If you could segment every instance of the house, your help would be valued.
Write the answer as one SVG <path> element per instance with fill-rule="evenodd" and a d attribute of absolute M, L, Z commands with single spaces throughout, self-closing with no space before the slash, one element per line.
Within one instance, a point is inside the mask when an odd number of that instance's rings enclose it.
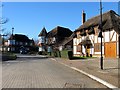
<path fill-rule="evenodd" d="M 62 44 L 61 43 L 73 33 L 70 29 L 59 26 L 56 27 L 49 32 L 48 31 L 46 43 L 49 47 L 53 48 L 51 47 L 56 47 L 60 49 L 58 50 L 62 50 Z"/>
<path fill-rule="evenodd" d="M 13 52 L 19 52 L 22 47 L 23 49 L 23 46 L 26 50 L 30 51 L 33 50 L 34 45 L 34 41 L 32 38 L 32 40 L 27 37 L 26 35 L 18 34 L 13 34 L 15 35 L 12 34 L 8 40 L 7 47 L 8 45 L 8 51 Z"/>
<path fill-rule="evenodd" d="M 83 11 L 82 16 L 83 20 L 81 21 L 83 22 L 81 26 L 77 29 L 75 31 L 76 36 L 73 40 L 73 52 L 75 56 L 79 56 L 83 55 L 83 54 L 88 56 L 92 55 L 96 56 L 100 56 L 101 52 L 101 37 L 99 37 L 100 27 L 100 19 L 101 19 L 100 15 L 96 16 L 91 18 L 86 21 L 85 20 L 85 14 Z M 112 58 L 116 58 L 120 57 L 120 48 L 119 50 L 120 44 L 120 16 L 115 12 L 112 10 L 109 11 L 102 14 L 102 18 L 103 34 L 100 36 L 102 36 L 102 40 L 103 42 L 102 43 L 103 47 L 102 45 L 103 50 L 102 50 L 104 58 L 105 57 Z"/>
<path fill-rule="evenodd" d="M 69 50 L 73 50 L 73 41 L 74 33 L 72 33 L 70 37 L 66 37 L 63 41 L 59 43 L 59 47 L 60 47 L 62 51 L 64 49 Z"/>
<path fill-rule="evenodd" d="M 46 51 L 46 40 L 47 32 L 45 27 L 44 27 L 38 36 L 39 38 L 38 47 L 39 45 L 39 52 Z"/>

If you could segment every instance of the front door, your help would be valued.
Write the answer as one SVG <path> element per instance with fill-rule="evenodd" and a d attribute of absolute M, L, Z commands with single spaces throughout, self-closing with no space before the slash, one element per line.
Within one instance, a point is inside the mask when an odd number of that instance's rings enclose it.
<path fill-rule="evenodd" d="M 117 54 L 116 50 L 117 50 L 116 46 L 116 42 L 108 42 L 110 43 L 105 43 L 105 57 L 112 58 L 116 58 L 116 52 Z"/>

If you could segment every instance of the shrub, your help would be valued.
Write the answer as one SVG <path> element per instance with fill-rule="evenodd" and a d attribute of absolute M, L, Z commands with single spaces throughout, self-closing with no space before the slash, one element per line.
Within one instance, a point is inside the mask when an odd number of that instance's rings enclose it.
<path fill-rule="evenodd" d="M 5 52 L 3 53 L 2 54 L 2 61 L 12 60 L 16 60 L 17 58 L 17 56 L 16 55 L 12 53 Z"/>
<path fill-rule="evenodd" d="M 71 60 L 73 57 L 73 51 L 68 51 L 68 58 Z"/>

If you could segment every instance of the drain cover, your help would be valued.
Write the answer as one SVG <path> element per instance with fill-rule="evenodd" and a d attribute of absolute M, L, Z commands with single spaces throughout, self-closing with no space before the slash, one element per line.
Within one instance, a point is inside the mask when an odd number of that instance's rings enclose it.
<path fill-rule="evenodd" d="M 65 83 L 65 84 L 63 88 L 85 88 L 85 84 L 79 83 Z"/>

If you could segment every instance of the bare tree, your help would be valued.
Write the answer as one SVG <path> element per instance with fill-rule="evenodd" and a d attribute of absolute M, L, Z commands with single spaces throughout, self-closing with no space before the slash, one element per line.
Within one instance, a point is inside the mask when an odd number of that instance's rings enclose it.
<path fill-rule="evenodd" d="M 35 45 L 37 46 L 39 42 L 39 40 L 35 38 L 34 39 Z"/>
<path fill-rule="evenodd" d="M 8 40 L 12 34 L 10 33 L 12 32 L 8 31 L 3 33 L 5 34 L 3 35 L 6 35 L 5 39 Z"/>
<path fill-rule="evenodd" d="M 7 37 L 11 34 L 7 32 L 5 33 L 2 32 L 7 28 L 2 28 L 2 25 L 6 24 L 9 20 L 8 18 L 2 17 L 2 15 L 0 15 L 0 33 L 1 31 L 0 36 L 0 41 L 3 41 L 1 42 L 0 43 L 1 45 L 2 43 L 2 51 L 4 51 L 3 47 L 4 49 L 4 39 L 9 38 Z M 0 1 L 0 13 L 2 13 L 2 8 L 3 6 Z"/>
<path fill-rule="evenodd" d="M 4 24 L 8 22 L 10 20 L 7 18 L 0 17 L 0 24 Z"/>
<path fill-rule="evenodd" d="M 2 25 L 6 24 L 9 20 L 8 18 L 2 17 L 2 14 L 0 17 L 0 30 L 1 34 L 0 32 L 0 38 L 2 36 L 2 32 L 6 30 L 6 28 L 2 28 Z M 1 12 L 2 10 L 3 5 L 0 1 L 0 8 L 1 10 L 0 13 L 3 13 Z M 8 33 L 3 33 L 7 35 L 6 36 L 10 34 L 7 32 Z"/>
<path fill-rule="evenodd" d="M 4 31 L 6 29 L 2 28 L 2 25 L 7 23 L 9 20 L 8 18 L 2 17 L 2 9 L 3 5 L 0 1 L 0 14 L 1 12 L 0 19 L 0 31 Z"/>

